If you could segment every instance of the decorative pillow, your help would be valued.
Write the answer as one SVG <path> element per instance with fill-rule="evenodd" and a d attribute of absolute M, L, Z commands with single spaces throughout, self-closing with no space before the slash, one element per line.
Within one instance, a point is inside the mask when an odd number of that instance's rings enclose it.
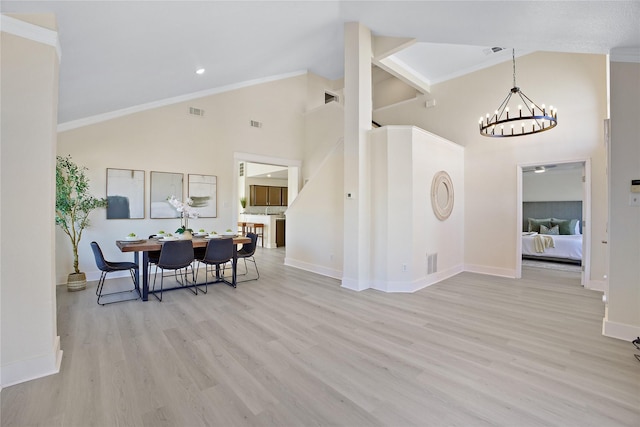
<path fill-rule="evenodd" d="M 544 224 L 547 228 L 551 228 L 551 218 L 542 219 L 528 218 L 528 222 L 529 226 L 528 231 L 531 232 L 540 232 L 540 226 Z"/>
<path fill-rule="evenodd" d="M 542 224 L 540 226 L 540 234 L 549 235 L 559 235 L 559 227 L 558 225 L 552 226 L 554 227 L 549 228 Z"/>
<path fill-rule="evenodd" d="M 559 225 L 559 231 L 561 235 L 571 235 L 575 234 L 576 227 L 578 220 L 574 219 L 567 220 L 563 219 L 551 218 L 551 226 Z"/>

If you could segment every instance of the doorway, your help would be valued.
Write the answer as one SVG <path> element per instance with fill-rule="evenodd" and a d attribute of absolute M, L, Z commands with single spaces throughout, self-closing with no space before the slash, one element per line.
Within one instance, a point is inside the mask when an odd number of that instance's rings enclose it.
<path fill-rule="evenodd" d="M 232 194 L 237 195 L 238 202 L 232 206 L 232 216 L 240 222 L 240 213 L 245 210 L 241 205 L 241 197 L 245 197 L 247 208 L 251 206 L 250 202 L 251 196 L 248 190 L 247 172 L 253 170 L 254 178 L 256 183 L 261 183 L 266 186 L 271 186 L 270 181 L 278 184 L 273 187 L 282 187 L 282 194 L 286 193 L 285 199 L 287 203 L 280 203 L 276 206 L 262 206 L 248 211 L 252 213 L 265 215 L 278 214 L 284 214 L 288 206 L 292 204 L 299 192 L 300 186 L 300 175 L 301 161 L 297 160 L 271 157 L 247 153 L 235 152 L 234 157 L 234 178 Z M 273 230 L 265 230 L 265 237 L 267 241 L 264 247 L 275 247 L 275 225 Z M 284 224 L 284 231 L 286 235 L 286 221 L 276 225 Z"/>
<path fill-rule="evenodd" d="M 582 236 L 581 247 L 581 275 L 580 282 L 583 287 L 587 287 L 590 275 L 590 264 L 591 256 L 590 249 L 591 199 L 589 190 L 591 186 L 591 166 L 589 158 L 579 160 L 563 161 L 518 165 L 517 202 L 516 263 L 516 278 L 522 278 L 522 265 L 523 243 L 523 236 L 524 220 L 526 220 L 523 207 L 526 202 L 536 206 L 539 204 L 544 206 L 548 202 L 558 202 L 549 204 L 551 210 L 540 215 L 546 217 L 563 218 L 567 214 L 555 213 L 556 206 L 570 205 L 570 202 L 581 201 L 581 215 L 579 227 Z M 569 221 L 573 218 L 565 218 Z"/>

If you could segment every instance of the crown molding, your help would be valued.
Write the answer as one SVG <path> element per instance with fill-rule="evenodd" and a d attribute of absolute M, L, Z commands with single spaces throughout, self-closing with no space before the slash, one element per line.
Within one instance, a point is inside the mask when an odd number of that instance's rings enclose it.
<path fill-rule="evenodd" d="M 218 94 L 270 82 L 294 77 L 307 74 L 307 70 L 302 70 L 289 73 L 266 77 L 233 84 L 164 99 L 93 116 L 58 124 L 57 131 L 61 132 L 95 124 L 117 118 L 157 108 L 204 97 Z"/>
<path fill-rule="evenodd" d="M 622 48 L 615 48 L 611 49 L 609 57 L 611 62 L 625 62 L 640 63 L 640 47 L 626 47 Z"/>
<path fill-rule="evenodd" d="M 55 47 L 59 63 L 61 60 L 61 47 L 59 41 L 58 34 L 56 31 L 42 27 L 2 14 L 0 17 L 0 27 L 1 31 L 40 43 Z"/>

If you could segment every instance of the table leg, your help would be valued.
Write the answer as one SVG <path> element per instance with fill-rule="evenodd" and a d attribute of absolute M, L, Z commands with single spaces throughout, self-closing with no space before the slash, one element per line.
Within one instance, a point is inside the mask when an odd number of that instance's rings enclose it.
<path fill-rule="evenodd" d="M 235 289 L 236 288 L 237 280 L 237 263 L 238 259 L 237 254 L 237 246 L 234 250 L 233 254 L 232 263 L 232 285 Z"/>
<path fill-rule="evenodd" d="M 143 251 L 143 255 L 142 260 L 143 263 L 142 268 L 142 301 L 148 301 L 148 293 L 149 289 L 148 276 L 148 251 Z M 136 257 L 138 256 L 138 252 L 136 252 Z"/>

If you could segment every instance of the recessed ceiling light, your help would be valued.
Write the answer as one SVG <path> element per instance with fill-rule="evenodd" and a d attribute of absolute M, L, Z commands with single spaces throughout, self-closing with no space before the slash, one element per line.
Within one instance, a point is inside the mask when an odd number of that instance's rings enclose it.
<path fill-rule="evenodd" d="M 204 68 L 199 68 L 194 72 L 199 75 L 200 75 L 204 74 L 205 70 Z"/>
<path fill-rule="evenodd" d="M 267 178 L 268 176 L 270 179 L 271 175 L 272 174 L 267 174 Z"/>

